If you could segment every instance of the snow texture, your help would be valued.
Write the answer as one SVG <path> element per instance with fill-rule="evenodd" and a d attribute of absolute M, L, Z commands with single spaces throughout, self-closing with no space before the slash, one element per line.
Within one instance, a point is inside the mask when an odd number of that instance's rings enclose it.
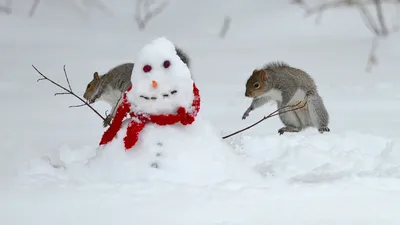
<path fill-rule="evenodd" d="M 206 186 L 222 183 L 238 185 L 261 184 L 262 180 L 260 174 L 256 172 L 250 167 L 246 166 L 244 162 L 232 152 L 229 146 L 221 141 L 214 129 L 205 121 L 198 121 L 194 124 L 189 126 L 172 125 L 168 126 L 161 126 L 150 124 L 141 132 L 139 142 L 127 152 L 124 151 L 123 140 L 128 122 L 127 120 L 114 140 L 110 143 L 97 149 L 93 148 L 73 149 L 61 148 L 57 154 L 31 160 L 28 165 L 26 172 L 20 174 L 19 182 L 23 184 L 35 184 L 40 185 L 43 181 L 58 182 L 66 184 L 76 183 L 88 185 L 110 183 L 133 183 L 142 181 L 153 182 L 163 182 L 199 186 Z"/>

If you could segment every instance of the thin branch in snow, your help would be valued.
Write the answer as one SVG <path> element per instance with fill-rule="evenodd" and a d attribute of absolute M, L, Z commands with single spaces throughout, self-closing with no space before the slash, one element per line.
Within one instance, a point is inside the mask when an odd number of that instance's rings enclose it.
<path fill-rule="evenodd" d="M 301 101 L 294 105 L 289 105 L 279 108 L 268 115 L 263 117 L 262 119 L 251 125 L 235 132 L 230 134 L 223 137 L 221 138 L 224 139 L 225 139 L 240 133 L 249 129 L 255 126 L 263 121 L 272 117 L 292 111 L 294 111 L 302 108 L 306 106 L 307 104 L 307 102 L 306 102 Z M 288 110 L 283 110 L 286 109 Z M 303 105 L 300 105 L 301 104 Z M 291 109 L 288 109 L 289 108 Z"/>
<path fill-rule="evenodd" d="M 44 80 L 46 80 L 60 88 L 66 92 L 56 93 L 54 94 L 57 95 L 71 95 L 75 97 L 85 104 L 87 106 L 99 116 L 104 122 L 105 120 L 105 118 L 88 103 L 83 99 L 73 92 L 70 84 L 66 70 L 64 65 L 63 70 L 64 68 L 64 75 L 66 79 L 69 89 L 65 87 L 62 86 L 56 82 L 52 80 L 39 71 L 33 64 L 32 66 L 36 71 L 38 73 L 43 77 L 37 80 L 38 82 Z M 76 106 L 69 106 L 72 107 L 78 107 Z"/>

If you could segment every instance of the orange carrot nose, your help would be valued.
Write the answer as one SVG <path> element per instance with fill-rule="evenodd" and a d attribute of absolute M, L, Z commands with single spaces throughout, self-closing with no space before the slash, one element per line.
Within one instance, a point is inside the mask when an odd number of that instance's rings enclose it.
<path fill-rule="evenodd" d="M 157 82 L 153 80 L 152 83 L 153 88 L 157 88 L 158 87 L 158 83 Z"/>

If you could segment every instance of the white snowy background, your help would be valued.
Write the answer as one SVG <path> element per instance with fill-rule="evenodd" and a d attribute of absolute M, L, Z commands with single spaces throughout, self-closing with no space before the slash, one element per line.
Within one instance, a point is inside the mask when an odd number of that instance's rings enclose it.
<path fill-rule="evenodd" d="M 333 224 L 400 225 L 400 118 L 400 63 L 400 34 L 394 34 L 380 42 L 377 54 L 379 62 L 370 73 L 364 71 L 374 35 L 365 27 L 357 8 L 344 8 L 325 11 L 318 26 L 314 17 L 304 18 L 304 10 L 286 1 L 267 0 L 172 0 L 163 13 L 151 20 L 144 31 L 139 31 L 134 21 L 135 4 L 133 0 L 103 0 L 109 11 L 105 12 L 89 7 L 96 1 L 42 0 L 33 18 L 27 17 L 32 2 L 26 0 L 13 0 L 12 15 L 0 13 L 0 94 L 1 98 L 0 165 L 0 224 L 9 225 L 42 224 L 93 224 L 100 225 L 104 224 L 239 225 L 280 224 L 329 225 Z M 80 102 L 71 96 L 53 96 L 59 89 L 47 81 L 35 82 L 40 76 L 31 68 L 32 64 L 52 79 L 66 85 L 62 68 L 65 63 L 73 91 L 82 95 L 95 70 L 103 73 L 117 64 L 132 61 L 141 47 L 157 36 L 165 36 L 187 52 L 192 60 L 192 72 L 202 96 L 201 119 L 213 125 L 215 135 L 227 134 L 249 125 L 275 109 L 275 104 L 268 105 L 252 113 L 248 119 L 242 122 L 241 117 L 251 101 L 244 97 L 244 84 L 253 69 L 269 61 L 282 60 L 293 66 L 304 69 L 314 77 L 331 117 L 330 132 L 322 135 L 311 129 L 301 133 L 278 136 L 277 131 L 282 125 L 276 116 L 241 134 L 224 141 L 237 158 L 262 178 L 261 184 L 243 183 L 196 184 L 168 180 L 168 174 L 162 179 L 144 179 L 133 182 L 64 182 L 49 179 L 56 176 L 33 176 L 35 182 L 24 180 L 20 173 L 33 166 L 37 170 L 42 169 L 34 164 L 45 155 L 63 154 L 67 157 L 86 157 L 97 146 L 103 132 L 102 121 L 88 108 L 67 108 Z M 385 6 L 388 25 L 400 21 L 395 4 Z M 232 16 L 232 24 L 224 40 L 218 35 L 225 16 Z M 180 181 L 192 179 L 196 175 L 182 168 Z M 96 103 L 95 108 L 102 112 L 109 108 L 105 103 Z M 81 171 L 74 171 L 76 180 L 86 180 Z M 187 155 L 188 165 L 197 163 L 196 158 Z M 43 167 L 44 174 L 53 171 Z"/>

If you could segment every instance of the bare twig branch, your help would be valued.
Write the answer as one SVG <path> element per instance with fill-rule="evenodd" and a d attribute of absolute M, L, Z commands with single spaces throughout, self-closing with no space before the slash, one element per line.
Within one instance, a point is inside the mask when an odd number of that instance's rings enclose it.
<path fill-rule="evenodd" d="M 221 37 L 219 38 L 225 38 L 226 35 L 230 27 L 231 21 L 231 17 L 227 16 L 224 19 L 223 24 L 221 28 L 219 36 Z"/>
<path fill-rule="evenodd" d="M 62 93 L 55 93 L 54 96 L 61 95 L 65 95 L 70 94 L 72 93 L 64 92 Z"/>
<path fill-rule="evenodd" d="M 306 4 L 304 0 L 293 0 L 293 3 L 299 5 L 305 10 L 307 15 L 310 15 L 315 13 L 319 13 L 319 16 L 324 10 L 346 6 L 350 7 L 352 6 L 358 9 L 366 27 L 375 35 L 374 40 L 373 38 L 371 49 L 369 53 L 367 62 L 366 71 L 370 72 L 373 66 L 377 64 L 376 52 L 380 38 L 389 36 L 390 34 L 398 31 L 400 27 L 393 27 L 389 29 L 386 24 L 384 17 L 384 14 L 382 4 L 399 4 L 400 0 L 337 0 L 333 2 L 325 3 L 320 4 L 313 8 Z M 367 6 L 372 4 L 376 12 L 376 18 L 368 11 Z"/>
<path fill-rule="evenodd" d="M 2 12 L 6 14 L 11 14 L 12 13 L 12 9 L 7 7 L 3 6 L 0 5 L 0 12 Z"/>
<path fill-rule="evenodd" d="M 121 100 L 123 98 L 124 92 L 121 92 L 121 94 L 118 100 L 112 109 L 112 111 L 110 115 L 107 115 L 107 111 L 106 109 L 105 116 L 106 114 L 106 119 L 104 121 L 103 126 L 105 127 L 110 124 L 113 118 L 116 111 L 117 110 Z"/>
<path fill-rule="evenodd" d="M 69 87 L 70 92 L 72 93 L 73 92 L 71 87 L 70 82 L 68 78 L 68 76 L 66 70 L 66 65 L 64 65 L 63 68 L 64 73 L 67 83 Z"/>
<path fill-rule="evenodd" d="M 106 15 L 111 16 L 113 15 L 113 13 L 107 6 L 104 2 L 107 2 L 103 0 L 81 0 L 82 5 L 85 6 L 85 7 L 87 14 L 90 10 L 95 9 L 99 10 L 106 14 Z"/>
<path fill-rule="evenodd" d="M 303 102 L 302 101 L 294 105 L 289 105 L 279 108 L 268 115 L 263 117 L 262 119 L 251 125 L 235 132 L 226 136 L 222 137 L 222 139 L 225 139 L 230 137 L 247 130 L 255 126 L 265 120 L 272 117 L 282 114 L 300 109 L 306 106 L 307 102 L 304 102 L 304 104 L 300 106 L 297 105 L 299 105 Z M 292 109 L 281 111 L 284 109 L 288 109 L 286 108 L 290 108 Z M 296 107 L 297 106 L 299 107 Z M 295 107 L 297 108 L 294 108 Z"/>
<path fill-rule="evenodd" d="M 154 5 L 154 2 L 150 0 L 137 0 L 136 3 L 136 13 L 135 17 L 136 23 L 137 23 L 140 30 L 144 30 L 148 22 L 153 18 L 158 15 L 166 8 L 169 3 L 169 2 L 166 1 L 162 2 L 152 10 L 150 9 L 151 5 Z"/>
<path fill-rule="evenodd" d="M 142 8 L 144 14 L 150 14 L 151 12 L 149 11 L 152 4 L 153 4 L 155 3 L 151 0 L 145 0 L 141 2 L 143 3 Z"/>
<path fill-rule="evenodd" d="M 55 82 L 46 76 L 42 73 L 33 65 L 32 66 L 36 71 L 36 72 L 40 74 L 43 78 L 38 79 L 37 82 L 41 81 L 42 80 L 46 80 L 50 82 L 60 88 L 66 92 L 58 93 L 54 94 L 57 95 L 61 95 L 68 94 L 72 95 L 78 99 L 82 102 L 98 115 L 104 122 L 105 118 L 89 104 L 84 100 L 73 92 L 71 86 L 69 91 L 67 88 L 66 88 Z M 64 71 L 66 78 L 69 84 L 68 76 L 65 69 L 65 65 L 64 67 Z"/>
<path fill-rule="evenodd" d="M 306 14 L 306 16 L 309 16 L 313 14 L 317 14 L 317 16 L 315 22 L 318 23 L 319 23 L 322 17 L 322 15 L 326 10 L 343 6 L 353 5 L 353 1 L 351 0 L 338 0 L 331 2 L 326 2 L 321 4 L 314 7 L 312 7 L 302 0 L 295 0 L 291 3 L 298 5 L 305 10 Z"/>
<path fill-rule="evenodd" d="M 6 5 L 0 5 L 0 12 L 2 12 L 6 14 L 11 14 L 12 12 L 12 0 L 7 0 L 5 4 Z"/>
<path fill-rule="evenodd" d="M 88 104 L 84 103 L 86 104 L 74 105 L 69 106 L 69 108 L 72 108 L 85 106 Z"/>
<path fill-rule="evenodd" d="M 40 3 L 40 0 L 34 0 L 34 1 L 31 8 L 29 12 L 29 17 L 33 17 Z"/>
<path fill-rule="evenodd" d="M 377 64 L 376 50 L 378 46 L 379 42 L 379 36 L 376 36 L 373 40 L 371 48 L 369 53 L 367 62 L 366 71 L 369 72 L 371 71 L 373 66 Z"/>
<path fill-rule="evenodd" d="M 382 3 L 391 4 L 396 4 L 400 2 L 400 0 L 365 0 L 364 1 L 358 0 L 337 0 L 329 2 L 325 2 L 315 6 L 311 6 L 307 4 L 304 0 L 293 0 L 292 3 L 293 4 L 297 5 L 304 9 L 305 13 L 306 11 L 306 16 L 311 16 L 309 15 L 317 14 L 316 23 L 318 23 L 324 12 L 330 9 L 338 8 L 343 7 L 356 7 L 368 5 L 377 3 L 377 1 L 379 2 L 379 7 L 381 7 Z M 383 13 L 382 16 L 382 22 L 384 22 L 383 17 Z M 382 12 L 382 9 L 380 9 L 380 12 Z"/>
<path fill-rule="evenodd" d="M 364 5 L 361 4 L 356 7 L 359 9 L 360 13 L 361 16 L 364 21 L 364 23 L 366 26 L 373 34 L 378 35 L 379 35 L 379 28 L 377 24 L 375 22 L 372 16 Z"/>
<path fill-rule="evenodd" d="M 388 30 L 385 22 L 384 17 L 382 6 L 382 1 L 380 0 L 374 0 L 375 5 L 377 12 L 377 16 L 380 26 L 381 26 L 380 35 L 385 36 L 387 36 L 389 31 Z"/>

